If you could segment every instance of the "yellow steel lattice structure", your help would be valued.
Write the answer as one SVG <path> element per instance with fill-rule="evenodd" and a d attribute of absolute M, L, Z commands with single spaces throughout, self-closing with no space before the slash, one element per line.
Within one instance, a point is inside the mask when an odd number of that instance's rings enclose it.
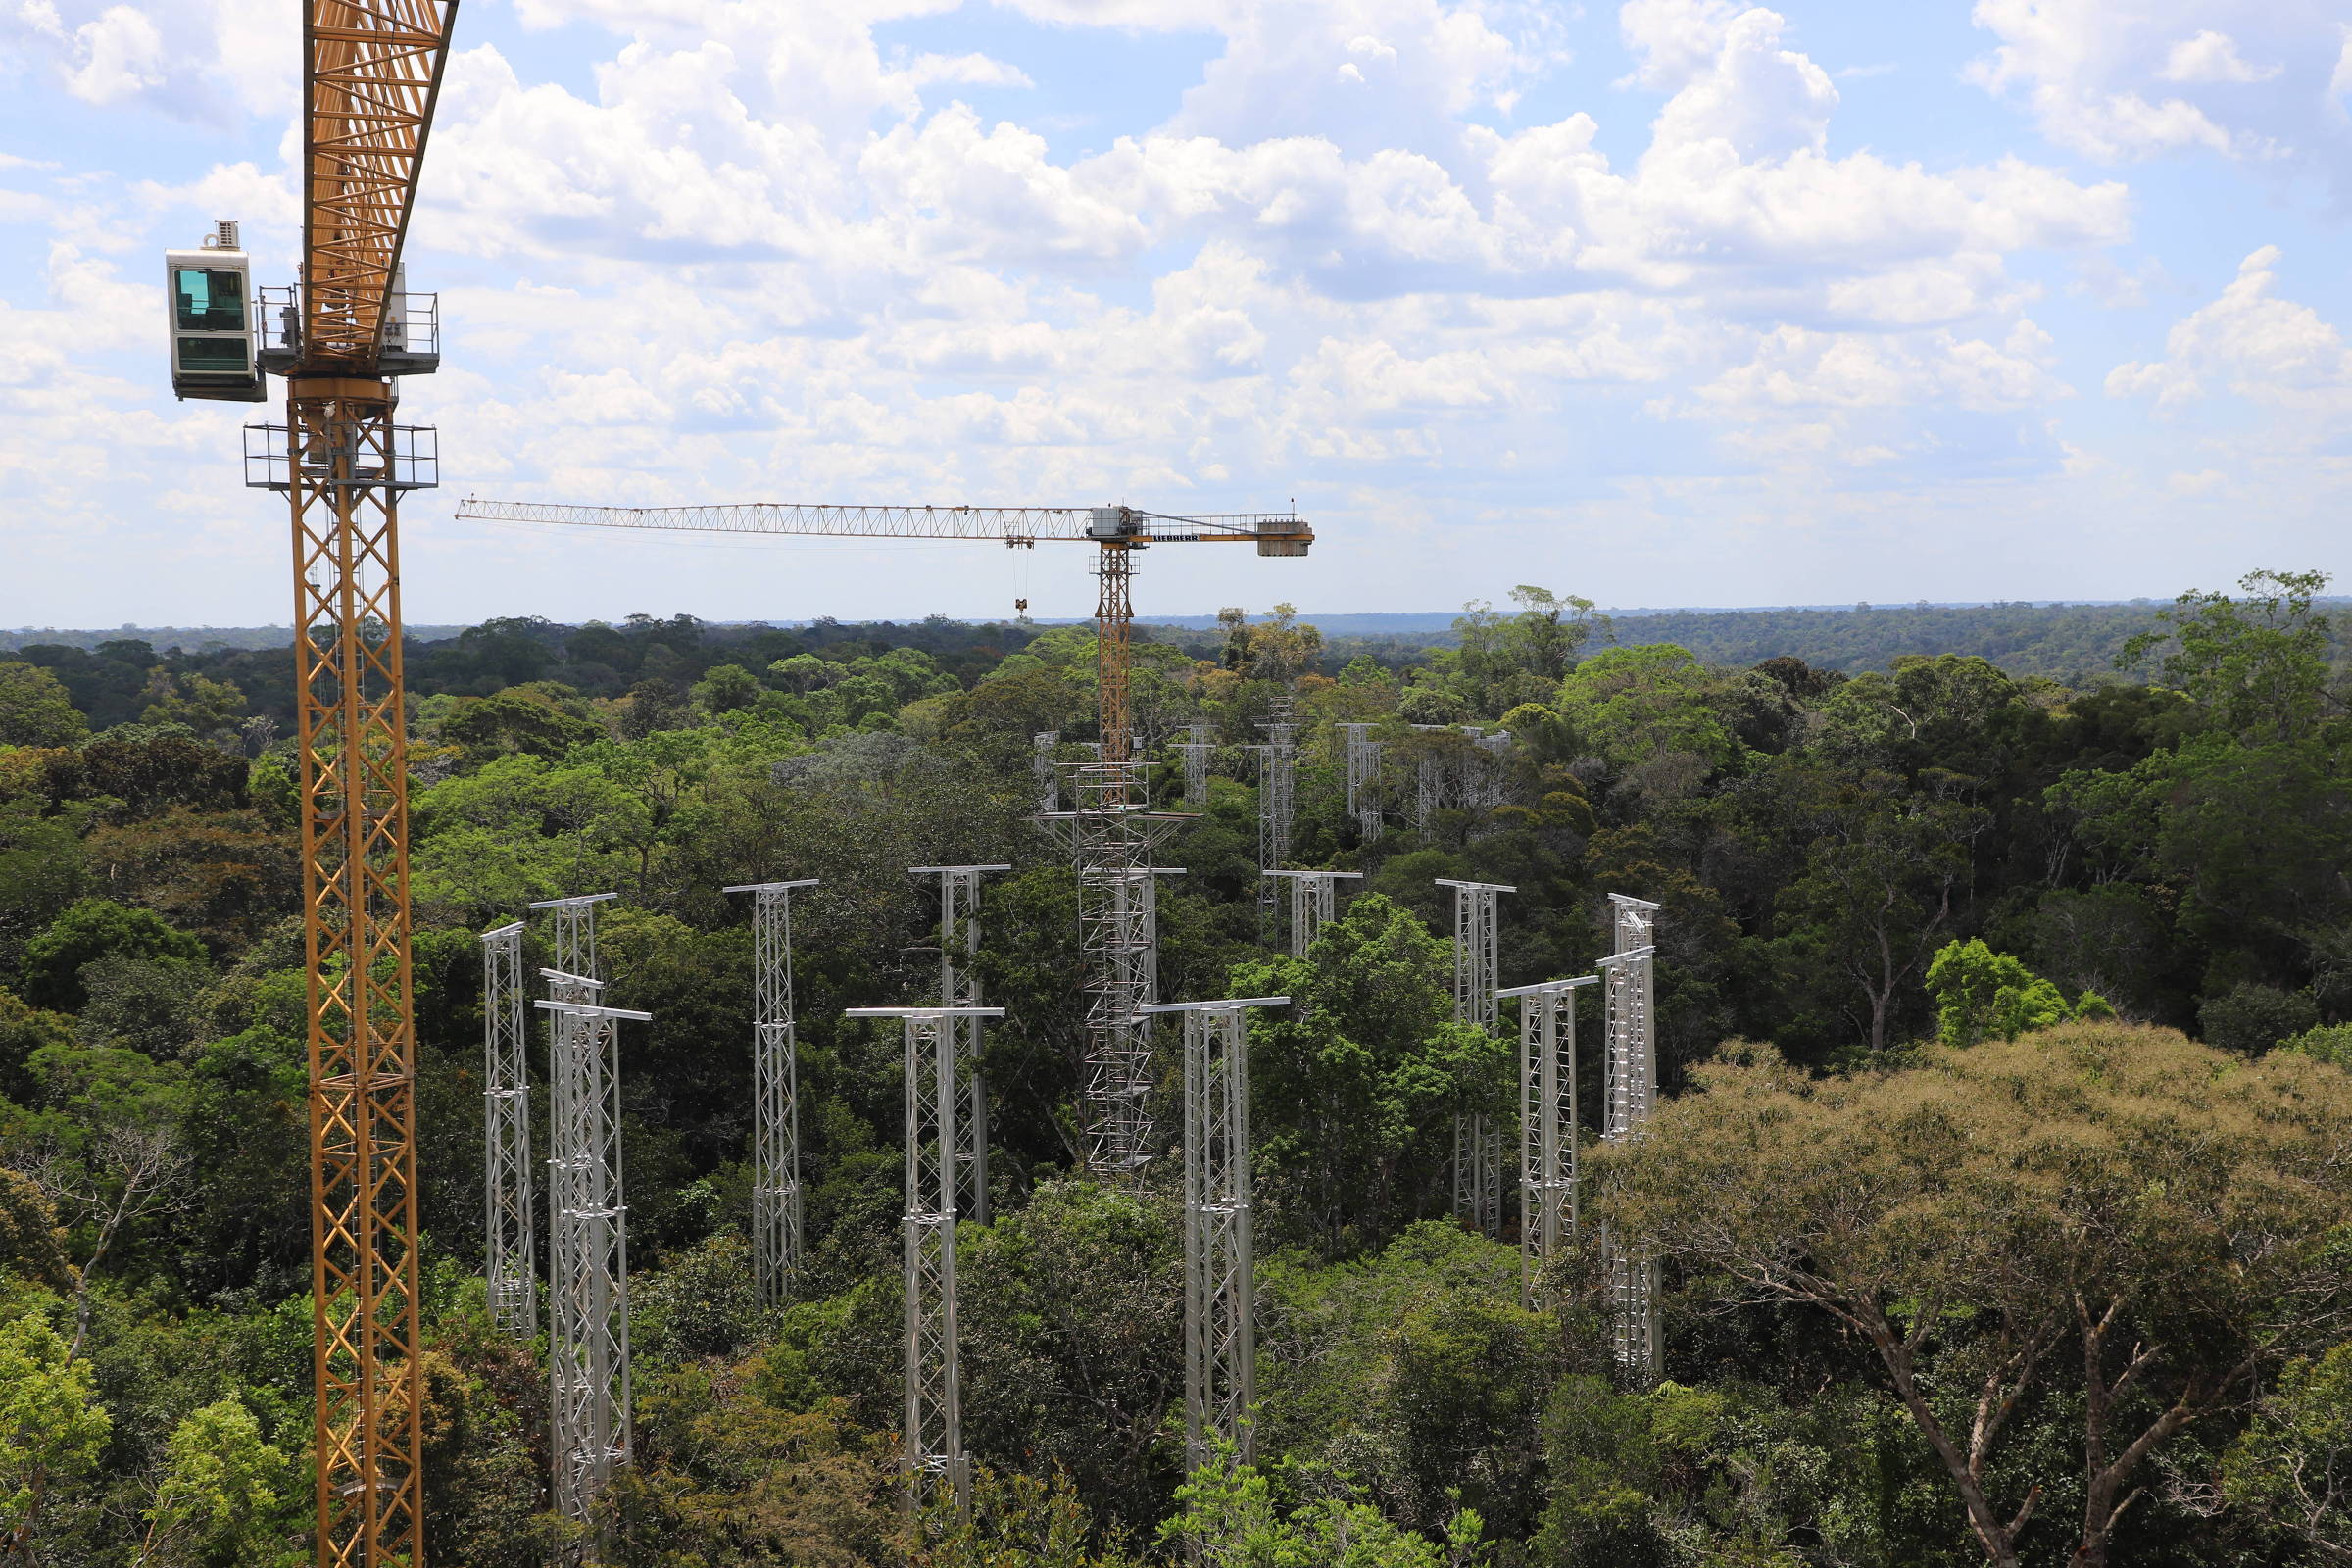
<path fill-rule="evenodd" d="M 298 729 L 306 895 L 313 1194 L 318 1562 L 335 1568 L 416 1568 L 424 1561 L 418 1384 L 415 1067 L 397 505 L 403 483 L 392 425 L 393 384 L 377 372 L 379 348 L 455 8 L 454 0 L 308 0 L 305 26 L 303 331 L 289 388 L 283 483 L 290 499 L 295 569 Z"/>

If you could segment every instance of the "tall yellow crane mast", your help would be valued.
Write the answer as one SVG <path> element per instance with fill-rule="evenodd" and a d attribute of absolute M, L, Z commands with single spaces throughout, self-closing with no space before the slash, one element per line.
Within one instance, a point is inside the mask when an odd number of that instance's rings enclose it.
<path fill-rule="evenodd" d="M 294 289 L 265 290 L 257 313 L 233 223 L 223 223 L 205 252 L 171 254 L 173 383 L 179 395 L 258 401 L 264 371 L 286 377 L 286 423 L 246 427 L 247 484 L 289 496 L 294 559 L 297 730 L 305 881 L 310 1131 L 312 1141 L 318 1559 L 322 1568 L 418 1568 L 422 1561 L 413 995 L 397 510 L 400 493 L 433 483 L 431 431 L 393 424 L 398 376 L 437 368 L 432 301 L 400 292 L 400 260 L 458 0 L 304 0 L 303 270 Z"/>
<path fill-rule="evenodd" d="M 1314 538 L 1311 527 L 1294 512 L 1188 516 L 1159 514 L 1123 506 L 1092 508 L 1012 508 L 748 503 L 661 508 L 634 508 L 496 501 L 467 498 L 456 510 L 459 518 L 633 529 L 999 542 L 1017 549 L 1045 541 L 1092 542 L 1098 546 L 1097 662 L 1101 758 L 1116 761 L 1130 756 L 1133 724 L 1128 693 L 1131 650 L 1133 553 L 1156 544 L 1207 542 L 1254 544 L 1260 557 L 1306 556 Z M 1111 774 L 1113 798 L 1102 806 L 1126 806 L 1126 769 Z"/>

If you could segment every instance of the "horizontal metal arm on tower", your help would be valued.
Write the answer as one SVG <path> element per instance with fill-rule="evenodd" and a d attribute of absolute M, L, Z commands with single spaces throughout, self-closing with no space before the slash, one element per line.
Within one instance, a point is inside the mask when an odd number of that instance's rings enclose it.
<path fill-rule="evenodd" d="M 987 541 L 1018 546 L 1043 542 L 1102 543 L 1122 538 L 1142 543 L 1225 542 L 1298 547 L 1297 554 L 1313 541 L 1312 528 L 1294 513 L 1269 513 L 1178 516 L 1126 508 L 998 507 L 777 503 L 757 502 L 641 508 L 466 499 L 455 511 L 459 519 L 674 531 Z"/>

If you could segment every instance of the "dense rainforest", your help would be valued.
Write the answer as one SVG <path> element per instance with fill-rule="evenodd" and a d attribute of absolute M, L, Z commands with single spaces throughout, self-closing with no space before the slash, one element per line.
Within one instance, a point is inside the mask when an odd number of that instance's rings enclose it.
<path fill-rule="evenodd" d="M 2083 622 L 2039 672 L 1935 643 L 1889 658 L 1672 639 L 1673 615 L 1606 621 L 1582 600 L 1528 586 L 1463 614 L 1445 646 L 1325 637 L 1287 609 L 1140 640 L 1133 702 L 1152 760 L 1202 723 L 1216 744 L 1202 814 L 1162 850 L 1161 995 L 1293 997 L 1250 1022 L 1259 1314 L 1255 1464 L 1183 1469 L 1180 1232 L 1165 1158 L 1133 1183 L 1091 1182 L 1078 1161 L 1083 1008 L 1073 877 L 1038 828 L 1037 734 L 1076 761 L 1092 732 L 1094 635 L 1087 627 L 495 621 L 409 646 L 429 1560 L 471 1568 L 546 1563 L 570 1528 L 548 1512 L 544 1348 L 494 1332 L 483 1299 L 481 943 L 533 900 L 611 891 L 598 935 L 612 1001 L 653 1016 L 621 1034 L 638 1455 L 599 1503 L 613 1562 L 1120 1568 L 1188 1558 L 1234 1568 L 2346 1563 L 2352 1547 L 2352 692 L 2319 574 L 2261 572 L 2117 624 Z M 54 1565 L 307 1562 L 311 1346 L 300 868 L 285 649 L 173 652 L 118 638 L 22 645 L 0 662 L 0 1558 Z M 1668 1097 L 1647 1138 L 1591 1152 L 1581 1241 L 1540 1311 L 1522 1304 L 1518 1248 L 1449 1218 L 1452 1119 L 1512 1105 L 1512 1047 L 1454 1023 L 1450 909 L 1439 877 L 1500 882 L 1503 984 L 1587 973 L 1606 946 L 1607 894 L 1658 901 L 1657 1032 Z M 935 896 L 908 866 L 1003 861 L 981 902 L 996 1217 L 958 1239 L 964 1422 L 979 1476 L 968 1519 L 898 1509 L 903 1088 L 899 1035 L 843 1009 L 926 1001 L 938 968 Z M 815 877 L 795 909 L 808 1264 L 786 1305 L 761 1307 L 748 1266 L 752 936 L 737 883 Z M 1266 940 L 1250 745 L 1286 706 L 1301 726 L 1294 863 L 1364 873 L 1303 958 Z M 1664 1280 L 1665 1383 L 1619 1387 L 1594 1286 L 1600 1225 L 1647 1247 Z M 1347 809 L 1342 723 L 1384 742 L 1378 835 Z"/>

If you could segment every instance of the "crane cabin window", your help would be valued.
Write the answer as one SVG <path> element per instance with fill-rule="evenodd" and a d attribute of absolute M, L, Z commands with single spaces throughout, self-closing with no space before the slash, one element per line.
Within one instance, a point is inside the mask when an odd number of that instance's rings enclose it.
<path fill-rule="evenodd" d="M 184 372 L 244 374 L 250 369 L 246 340 L 240 337 L 180 337 L 177 344 L 179 368 Z"/>
<path fill-rule="evenodd" d="M 246 325 L 244 287 L 245 275 L 242 271 L 212 269 L 178 268 L 173 273 L 177 324 L 182 330 L 242 332 Z"/>

